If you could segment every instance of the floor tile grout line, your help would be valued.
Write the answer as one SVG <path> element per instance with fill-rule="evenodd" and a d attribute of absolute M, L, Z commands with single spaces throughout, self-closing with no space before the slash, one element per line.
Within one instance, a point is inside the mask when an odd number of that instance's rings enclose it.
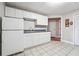
<path fill-rule="evenodd" d="M 42 56 L 42 54 L 41 55 L 40 49 L 45 52 L 45 54 L 47 54 L 48 56 L 55 56 L 53 54 L 57 54 L 57 51 L 60 51 L 60 49 L 63 49 L 63 48 L 66 49 L 67 46 L 69 51 L 64 55 L 67 56 L 75 49 L 75 45 L 73 49 L 73 45 L 72 46 L 70 45 L 68 46 L 68 44 L 67 43 L 63 45 L 63 44 L 59 44 L 59 43 L 56 44 L 56 43 L 53 43 L 53 45 L 57 45 L 52 48 L 52 46 L 51 46 L 52 44 L 50 44 L 51 42 L 49 44 L 45 44 L 40 46 L 34 47 L 29 49 L 29 51 L 31 51 L 31 54 L 29 56 L 33 55 L 32 56 L 39 56 L 39 55 Z M 52 54 L 49 55 L 50 52 L 49 51 L 51 51 L 51 50 L 53 51 L 52 49 L 54 48 L 57 48 L 58 50 Z M 33 51 L 31 49 L 35 48 L 35 50 L 39 51 L 38 53 L 38 55 L 34 55 Z M 28 51 L 26 49 L 24 49 L 24 56 L 26 56 L 25 51 Z M 46 47 L 47 48 L 47 50 L 44 49 L 43 47 Z M 64 50 L 62 51 L 63 52 Z M 70 46 L 70 48 L 69 47 Z M 67 45 L 66 45 L 67 44 Z M 65 46 L 65 47 L 64 46 Z M 59 49 L 58 48 L 59 48 Z M 69 49 L 70 49 L 70 50 Z M 28 55 L 27 56 L 28 56 Z M 44 56 L 44 55 L 43 56 Z"/>
<path fill-rule="evenodd" d="M 72 48 L 71 51 L 66 54 L 67 57 L 75 48 Z"/>

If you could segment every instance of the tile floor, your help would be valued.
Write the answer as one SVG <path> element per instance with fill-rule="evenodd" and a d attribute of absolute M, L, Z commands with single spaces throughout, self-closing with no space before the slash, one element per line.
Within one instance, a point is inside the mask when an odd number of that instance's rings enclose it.
<path fill-rule="evenodd" d="M 79 52 L 78 54 L 79 50 L 79 47 L 77 46 L 72 45 L 67 43 L 55 41 L 51 41 L 51 42 L 45 44 L 35 47 L 29 49 L 25 49 L 25 51 L 24 52 L 17 55 L 18 56 L 79 56 Z"/>

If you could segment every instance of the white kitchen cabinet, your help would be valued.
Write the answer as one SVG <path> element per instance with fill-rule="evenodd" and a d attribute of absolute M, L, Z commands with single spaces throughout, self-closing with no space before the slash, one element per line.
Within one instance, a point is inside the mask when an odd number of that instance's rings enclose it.
<path fill-rule="evenodd" d="M 23 29 L 24 27 L 24 20 L 23 19 L 19 19 L 13 18 L 3 17 L 2 20 L 2 29 L 8 29 L 6 30 L 10 29 L 8 30 L 13 29 L 11 30 L 16 29 Z"/>
<path fill-rule="evenodd" d="M 16 13 L 15 17 L 19 18 L 23 18 L 24 11 L 19 9 L 16 9 Z"/>
<path fill-rule="evenodd" d="M 34 46 L 32 45 L 33 41 L 32 43 L 33 38 L 31 38 L 31 34 L 24 34 L 24 48 L 28 48 Z"/>
<path fill-rule="evenodd" d="M 0 2 L 0 17 L 4 16 L 4 2 Z"/>
<path fill-rule="evenodd" d="M 24 12 L 23 17 L 26 18 L 31 18 L 31 14 L 29 12 L 25 11 Z"/>
<path fill-rule="evenodd" d="M 37 15 L 37 25 L 48 25 L 48 18 L 45 16 L 41 15 Z"/>
<path fill-rule="evenodd" d="M 5 16 L 11 17 L 22 18 L 23 18 L 24 11 L 19 9 L 14 8 L 6 6 L 5 9 Z"/>
<path fill-rule="evenodd" d="M 16 17 L 16 9 L 11 7 L 7 7 L 6 5 L 5 10 L 5 16 L 12 17 Z"/>
<path fill-rule="evenodd" d="M 13 54 L 24 50 L 24 43 L 23 38 L 24 40 L 23 31 L 2 31 L 2 55 L 5 55 L 3 56 Z"/>
<path fill-rule="evenodd" d="M 29 21 L 25 20 L 24 23 L 24 30 L 31 30 L 35 28 L 35 22 L 33 21 Z M 28 25 L 29 25 L 29 26 L 28 27 Z"/>
<path fill-rule="evenodd" d="M 50 32 L 46 32 L 48 33 L 42 33 L 38 34 L 40 37 L 39 36 L 40 40 L 40 44 L 48 42 L 51 40 Z"/>
<path fill-rule="evenodd" d="M 37 20 L 36 25 L 48 25 L 48 20 L 47 16 L 42 15 L 35 13 L 22 10 L 14 8 L 8 7 L 6 5 L 5 10 L 5 16 L 13 17 L 20 18 L 27 18 L 36 19 Z"/>
<path fill-rule="evenodd" d="M 38 33 L 28 33 L 24 34 L 24 44 L 25 46 L 23 47 L 27 48 L 31 47 L 45 43 L 49 42 L 51 39 L 50 40 L 51 36 L 50 32 L 40 32 Z"/>
<path fill-rule="evenodd" d="M 48 25 L 48 17 L 46 16 L 42 16 L 42 20 L 43 18 L 42 23 L 44 25 Z"/>
<path fill-rule="evenodd" d="M 50 41 L 50 32 L 45 32 L 47 33 L 43 32 L 44 33 L 36 33 L 32 34 L 35 36 L 32 36 L 36 38 L 33 40 L 33 44 L 36 45 L 45 43 Z"/>
<path fill-rule="evenodd" d="M 30 12 L 26 11 L 24 11 L 24 16 L 22 17 L 27 18 L 36 19 L 35 13 Z"/>
<path fill-rule="evenodd" d="M 31 19 L 32 18 L 37 20 L 36 15 L 38 14 L 31 12 L 30 11 L 31 15 Z"/>

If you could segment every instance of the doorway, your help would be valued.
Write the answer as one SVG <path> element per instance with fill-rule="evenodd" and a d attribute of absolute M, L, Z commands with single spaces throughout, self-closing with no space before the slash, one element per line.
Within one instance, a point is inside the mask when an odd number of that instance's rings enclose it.
<path fill-rule="evenodd" d="M 61 37 L 61 18 L 48 18 L 48 31 L 51 32 L 51 40 L 58 41 L 60 41 Z"/>

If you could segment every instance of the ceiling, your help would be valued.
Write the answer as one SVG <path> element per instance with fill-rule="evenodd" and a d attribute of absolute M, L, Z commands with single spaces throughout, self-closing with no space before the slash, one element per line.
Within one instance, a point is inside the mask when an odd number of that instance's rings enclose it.
<path fill-rule="evenodd" d="M 30 11 L 34 12 L 45 15 L 49 16 L 50 15 L 60 15 L 65 14 L 71 12 L 75 10 L 78 10 L 79 8 L 79 2 L 67 2 L 57 3 L 43 2 L 7 2 L 6 5 L 15 7 L 19 8 Z"/>

